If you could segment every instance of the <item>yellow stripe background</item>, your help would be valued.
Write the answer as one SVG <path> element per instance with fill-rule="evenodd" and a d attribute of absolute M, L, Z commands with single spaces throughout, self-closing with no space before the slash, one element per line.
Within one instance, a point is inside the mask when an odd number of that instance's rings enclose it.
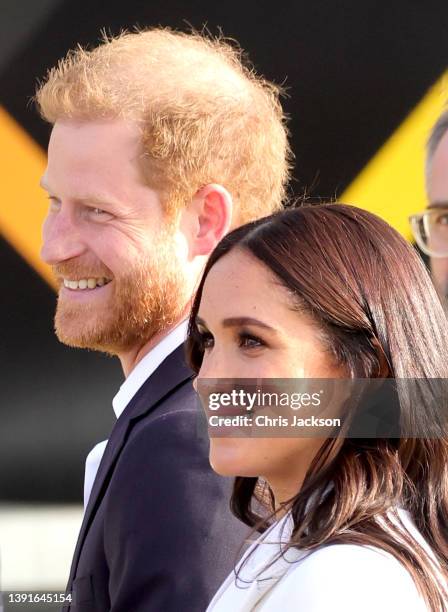
<path fill-rule="evenodd" d="M 45 194 L 38 184 L 46 165 L 46 157 L 42 150 L 2 107 L 0 107 L 0 165 L 2 176 L 2 201 L 0 205 L 0 232 L 24 259 L 51 285 L 55 285 L 50 269 L 40 259 L 39 254 L 41 243 L 41 226 L 47 210 L 48 204 Z"/>
<path fill-rule="evenodd" d="M 342 195 L 340 201 L 351 204 L 355 204 L 376 214 L 385 219 L 405 237 L 411 239 L 408 216 L 424 209 L 426 202 L 424 176 L 425 147 L 429 132 L 448 101 L 448 91 L 447 87 L 448 73 L 445 73 L 429 91 L 382 147 Z M 398 91 L 389 95 L 401 95 Z"/>

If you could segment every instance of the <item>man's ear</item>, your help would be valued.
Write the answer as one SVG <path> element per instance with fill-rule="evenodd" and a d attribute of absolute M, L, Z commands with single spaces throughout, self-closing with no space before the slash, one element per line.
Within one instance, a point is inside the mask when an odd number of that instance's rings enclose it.
<path fill-rule="evenodd" d="M 208 184 L 199 189 L 194 196 L 191 202 L 187 205 L 186 210 L 188 220 L 190 239 L 190 256 L 208 256 L 220 240 L 229 230 L 232 222 L 233 204 L 231 195 L 224 187 L 218 184 Z"/>

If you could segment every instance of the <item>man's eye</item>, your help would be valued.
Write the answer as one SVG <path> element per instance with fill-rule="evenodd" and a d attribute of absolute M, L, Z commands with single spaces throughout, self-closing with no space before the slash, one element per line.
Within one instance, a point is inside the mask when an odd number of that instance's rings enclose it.
<path fill-rule="evenodd" d="M 258 337 L 251 334 L 245 333 L 241 333 L 239 336 L 239 345 L 241 348 L 250 349 L 257 348 L 265 345 L 265 343 Z"/>
<path fill-rule="evenodd" d="M 112 218 L 112 214 L 109 212 L 100 208 L 96 207 L 92 207 L 88 208 L 88 215 L 92 218 L 103 221 L 110 220 L 108 219 Z"/>
<path fill-rule="evenodd" d="M 436 221 L 438 225 L 448 226 L 448 213 L 442 213 L 444 214 L 440 214 L 437 218 Z"/>
<path fill-rule="evenodd" d="M 50 212 L 55 212 L 59 211 L 61 203 L 60 202 L 57 198 L 50 196 L 48 196 L 49 204 L 49 208 Z"/>

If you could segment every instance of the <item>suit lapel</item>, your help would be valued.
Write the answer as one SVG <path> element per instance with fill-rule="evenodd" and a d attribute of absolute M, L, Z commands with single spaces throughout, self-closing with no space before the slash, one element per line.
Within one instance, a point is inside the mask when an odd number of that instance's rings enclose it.
<path fill-rule="evenodd" d="M 69 588 L 75 576 L 81 550 L 88 530 L 106 490 L 115 464 L 126 441 L 128 433 L 134 420 L 154 409 L 156 405 L 192 377 L 192 371 L 186 364 L 184 358 L 184 345 L 181 345 L 166 358 L 142 386 L 116 422 L 101 460 L 84 516 L 73 558 L 69 581 Z"/>

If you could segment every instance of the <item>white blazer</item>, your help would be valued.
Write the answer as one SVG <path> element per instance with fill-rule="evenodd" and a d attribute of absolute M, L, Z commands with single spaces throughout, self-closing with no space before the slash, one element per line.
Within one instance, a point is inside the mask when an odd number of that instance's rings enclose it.
<path fill-rule="evenodd" d="M 233 571 L 224 582 L 207 608 L 207 612 L 413 612 L 429 612 L 411 576 L 404 566 L 388 553 L 377 548 L 358 545 L 344 544 L 322 546 L 305 558 L 306 554 L 296 549 L 289 549 L 269 567 L 270 563 L 289 540 L 293 524 L 292 517 L 288 514 L 266 532 L 246 552 L 239 564 L 240 571 L 237 580 Z M 408 513 L 401 509 L 397 511 L 407 530 L 428 550 L 428 546 L 414 525 Z"/>

